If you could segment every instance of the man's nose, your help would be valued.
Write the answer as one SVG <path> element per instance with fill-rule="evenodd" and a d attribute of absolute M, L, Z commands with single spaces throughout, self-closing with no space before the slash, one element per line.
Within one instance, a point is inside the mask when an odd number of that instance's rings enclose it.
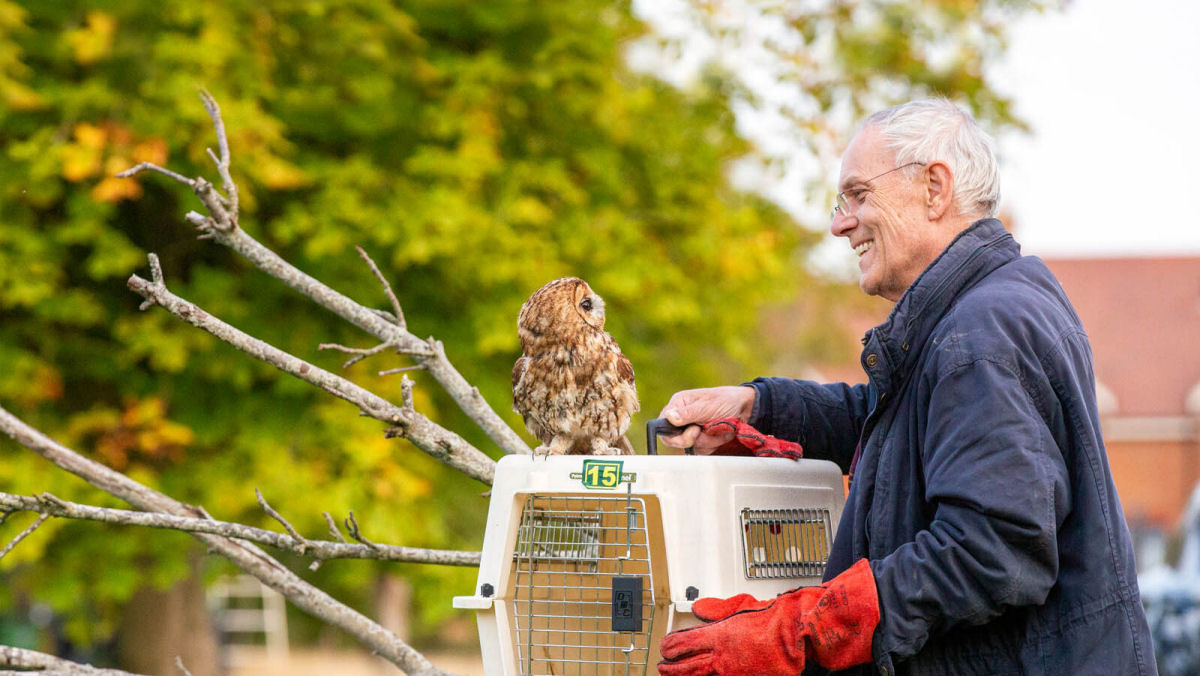
<path fill-rule="evenodd" d="M 853 229 L 858 223 L 857 218 L 852 215 L 847 215 L 840 211 L 835 211 L 831 220 L 830 231 L 834 236 L 845 237 L 849 237 L 849 231 Z"/>

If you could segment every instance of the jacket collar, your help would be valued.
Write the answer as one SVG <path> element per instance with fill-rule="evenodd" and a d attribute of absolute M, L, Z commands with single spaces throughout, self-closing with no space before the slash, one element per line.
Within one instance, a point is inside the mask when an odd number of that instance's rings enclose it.
<path fill-rule="evenodd" d="M 998 219 L 987 218 L 977 221 L 957 235 L 947 247 L 921 274 L 900 298 L 884 323 L 868 331 L 863 339 L 862 366 L 881 395 L 889 393 L 907 377 L 923 345 L 954 299 L 980 279 L 1002 265 L 1020 257 L 1020 247 Z"/>

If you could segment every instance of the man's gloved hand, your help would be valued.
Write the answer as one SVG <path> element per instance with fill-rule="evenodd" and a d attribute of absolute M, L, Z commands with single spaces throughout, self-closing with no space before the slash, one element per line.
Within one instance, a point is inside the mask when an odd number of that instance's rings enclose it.
<path fill-rule="evenodd" d="M 775 599 L 764 601 L 759 600 L 749 594 L 742 593 L 725 599 L 715 598 L 702 598 L 695 601 L 692 606 L 692 614 L 699 619 L 706 622 L 716 622 L 742 610 L 751 610 L 764 608 L 775 602 Z M 784 594 L 794 594 L 817 588 L 813 587 L 793 590 Z"/>
<path fill-rule="evenodd" d="M 879 619 L 878 597 L 872 572 L 867 561 L 863 559 L 826 584 L 787 592 L 768 602 L 757 602 L 743 594 L 724 600 L 699 600 L 693 606 L 693 611 L 699 606 L 698 618 L 716 617 L 727 610 L 731 613 L 715 622 L 670 633 L 661 642 L 662 661 L 658 665 L 660 676 L 768 676 L 772 674 L 794 675 L 802 671 L 809 660 L 831 669 L 842 669 L 871 661 L 872 636 Z"/>
<path fill-rule="evenodd" d="M 760 457 L 773 457 L 797 460 L 803 456 L 803 450 L 800 444 L 762 433 L 750 425 L 735 418 L 725 418 L 708 422 L 701 427 L 703 436 L 727 436 L 732 434 L 732 439 L 712 452 L 717 455 L 741 455 L 747 450 Z"/>

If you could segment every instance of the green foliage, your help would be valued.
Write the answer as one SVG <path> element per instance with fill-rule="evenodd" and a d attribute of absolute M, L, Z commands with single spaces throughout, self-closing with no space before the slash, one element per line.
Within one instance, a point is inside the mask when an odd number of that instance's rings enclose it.
<path fill-rule="evenodd" d="M 549 279 L 582 276 L 609 302 L 609 328 L 636 366 L 645 420 L 675 389 L 749 378 L 771 358 L 756 336 L 761 307 L 784 302 L 809 283 L 797 261 L 816 239 L 766 200 L 730 187 L 724 168 L 750 148 L 734 131 L 728 88 L 720 78 L 687 93 L 626 69 L 621 48 L 644 31 L 625 4 L 575 0 L 347 0 L 343 2 L 241 0 L 0 2 L 0 403 L 64 443 L 221 518 L 274 527 L 255 504 L 255 486 L 305 534 L 325 533 L 321 512 L 355 513 L 369 538 L 413 546 L 479 548 L 486 505 L 478 486 L 402 442 L 384 440 L 378 423 L 357 417 L 352 407 L 264 366 L 156 309 L 143 313 L 122 279 L 145 268 L 145 252 L 159 253 L 170 289 L 233 325 L 330 370 L 338 370 L 345 356 L 315 350 L 321 341 L 370 346 L 367 338 L 218 246 L 198 241 L 181 215 L 199 205 L 186 188 L 155 174 L 120 180 L 113 174 L 143 160 L 189 175 L 214 174 L 204 149 L 216 144 L 196 89 L 208 89 L 222 106 L 242 199 L 242 227 L 309 273 L 369 304 L 387 307 L 383 294 L 352 248 L 363 245 L 393 282 L 413 332 L 442 339 L 454 364 L 517 429 L 525 431 L 510 408 L 509 373 L 518 349 L 514 322 L 523 299 Z M 69 618 L 75 640 L 93 640 L 113 631 L 121 603 L 141 584 L 163 585 L 187 573 L 188 541 L 183 535 L 76 524 L 48 524 L 0 564 L 9 588 L 44 600 Z M 105 504 L 113 501 L 0 438 L 0 489 Z M 427 627 L 449 614 L 449 596 L 470 589 L 470 572 L 395 565 L 385 569 L 411 577 Z M 312 574 L 295 567 L 353 605 L 365 606 L 378 563 L 335 562 Z M 491 453 L 499 454 L 427 376 L 417 375 L 417 408 Z M 372 375 L 405 362 L 387 354 L 350 368 L 351 379 L 398 401 L 399 380 Z M 839 57 L 864 79 L 886 61 L 848 40 Z M 923 63 L 895 71 L 900 81 L 923 87 L 932 81 Z M 985 92 L 979 81 L 959 82 L 953 69 L 938 85 Z M 826 329 L 810 325 L 809 341 Z"/>

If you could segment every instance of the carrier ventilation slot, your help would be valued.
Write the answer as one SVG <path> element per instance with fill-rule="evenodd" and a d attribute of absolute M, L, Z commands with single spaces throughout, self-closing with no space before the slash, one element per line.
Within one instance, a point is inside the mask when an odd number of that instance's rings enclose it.
<path fill-rule="evenodd" d="M 828 558 L 831 535 L 829 509 L 747 509 L 741 511 L 746 579 L 766 579 L 818 577 L 822 575 Z"/>

